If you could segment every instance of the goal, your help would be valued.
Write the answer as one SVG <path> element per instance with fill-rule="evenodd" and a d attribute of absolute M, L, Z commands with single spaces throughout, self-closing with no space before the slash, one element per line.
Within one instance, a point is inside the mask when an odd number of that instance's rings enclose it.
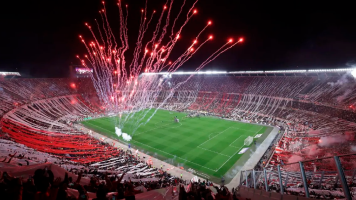
<path fill-rule="evenodd" d="M 244 145 L 247 146 L 251 145 L 251 144 L 253 141 L 253 137 L 249 136 L 244 140 Z"/>

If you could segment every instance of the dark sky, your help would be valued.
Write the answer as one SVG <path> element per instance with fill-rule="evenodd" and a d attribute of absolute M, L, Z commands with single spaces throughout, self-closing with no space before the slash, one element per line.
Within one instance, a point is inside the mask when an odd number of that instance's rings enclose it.
<path fill-rule="evenodd" d="M 227 38 L 245 36 L 246 42 L 235 47 L 204 68 L 206 69 L 223 70 L 252 70 L 325 68 L 344 67 L 356 61 L 356 15 L 351 1 L 308 1 L 249 1 L 227 0 L 200 0 L 196 7 L 199 12 L 197 16 L 193 18 L 182 34 L 182 40 L 173 54 L 173 57 L 178 55 L 180 50 L 187 46 L 209 19 L 213 20 L 213 26 L 206 31 L 205 36 L 210 33 L 214 33 L 214 41 L 206 46 L 189 62 L 182 69 L 186 70 L 193 69 L 207 56 L 221 45 L 226 42 Z M 98 11 L 101 7 L 101 0 L 30 0 L 2 1 L 0 16 L 0 71 L 19 71 L 25 75 L 35 77 L 63 77 L 68 75 L 70 63 L 79 64 L 75 56 L 85 54 L 86 50 L 78 38 L 78 34 L 89 35 L 84 22 L 94 23 L 94 19 L 100 17 Z M 132 40 L 136 38 L 140 10 L 144 5 L 144 0 L 125 0 L 129 5 L 129 34 Z M 110 22 L 115 31 L 118 26 L 116 0 L 107 0 Z M 164 4 L 164 0 L 149 0 L 149 12 L 155 9 L 159 11 Z M 174 5 L 178 6 L 182 0 L 176 0 Z M 190 4 L 193 0 L 187 0 Z"/>

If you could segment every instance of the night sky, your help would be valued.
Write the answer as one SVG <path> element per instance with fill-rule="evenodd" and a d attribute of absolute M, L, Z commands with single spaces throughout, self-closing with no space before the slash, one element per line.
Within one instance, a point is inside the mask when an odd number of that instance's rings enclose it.
<path fill-rule="evenodd" d="M 238 38 L 243 36 L 246 42 L 233 48 L 206 67 L 205 70 L 225 70 L 229 71 L 246 70 L 264 70 L 326 68 L 348 67 L 356 62 L 356 16 L 352 1 L 285 1 L 281 2 L 273 1 L 204 0 L 200 0 L 196 7 L 199 14 L 193 18 L 183 32 L 181 41 L 172 54 L 172 58 L 178 56 L 192 41 L 200 29 L 204 27 L 208 20 L 213 20 L 213 25 L 201 36 L 206 38 L 209 33 L 214 34 L 214 40 L 195 55 L 193 59 L 185 64 L 181 70 L 192 70 L 208 56 L 223 44 L 231 37 Z M 77 35 L 82 34 L 89 40 L 89 32 L 84 25 L 85 21 L 94 25 L 94 18 L 101 18 L 98 12 L 102 7 L 100 0 L 36 0 L 30 1 L 19 0 L 1 2 L 0 23 L 0 71 L 18 71 L 28 77 L 65 77 L 69 75 L 69 65 L 74 64 L 80 64 L 75 55 L 86 55 L 86 50 Z M 129 33 L 132 50 L 137 34 L 140 14 L 140 10 L 144 7 L 144 0 L 126 0 L 129 6 Z M 107 0 L 106 5 L 108 10 L 110 23 L 114 30 L 118 29 L 118 11 L 115 0 Z M 159 12 L 164 4 L 165 0 L 148 0 L 148 13 L 155 9 Z M 175 0 L 174 11 L 178 11 L 182 0 Z M 131 59 L 129 51 L 126 59 Z M 187 0 L 188 4 L 192 4 L 192 0 Z"/>

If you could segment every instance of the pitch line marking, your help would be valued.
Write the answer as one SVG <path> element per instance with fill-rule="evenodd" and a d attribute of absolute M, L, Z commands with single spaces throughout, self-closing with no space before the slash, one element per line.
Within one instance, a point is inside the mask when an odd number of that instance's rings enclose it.
<path fill-rule="evenodd" d="M 150 146 L 146 144 L 133 140 L 131 141 L 136 142 L 149 147 L 156 150 L 160 151 L 169 155 L 174 156 L 177 158 L 179 158 L 187 162 L 189 162 L 199 166 L 210 170 L 216 172 L 216 171 L 212 169 L 196 163 L 185 159 L 180 157 L 164 151 Z"/>
<path fill-rule="evenodd" d="M 246 135 L 241 135 L 231 143 L 230 144 L 229 146 L 236 148 L 240 148 L 241 147 L 237 147 L 233 145 L 232 144 L 241 137 Z"/>
<path fill-rule="evenodd" d="M 229 159 L 224 162 L 219 168 L 215 170 L 215 172 L 219 171 L 227 162 L 239 152 L 240 152 L 240 151 L 244 146 L 245 145 L 241 146 L 238 150 L 239 151 L 236 151 L 233 155 L 229 157 Z M 255 135 L 259 134 L 257 133 L 265 126 L 261 126 L 261 127 L 256 133 L 255 131 L 256 134 Z M 231 143 L 229 146 L 231 145 L 232 146 L 231 144 L 233 143 Z"/>
<path fill-rule="evenodd" d="M 211 133 L 210 135 L 209 133 L 209 139 L 202 143 L 197 146 L 199 147 L 205 143 L 216 137 L 227 130 L 231 128 L 234 129 L 242 130 L 247 131 L 249 130 L 247 130 L 234 127 L 230 126 L 232 127 L 229 127 L 224 130 L 220 132 L 217 132 L 218 134 L 212 137 L 211 136 L 210 138 L 211 134 L 213 134 L 216 132 Z"/>
<path fill-rule="evenodd" d="M 198 145 L 197 147 L 199 147 L 209 141 L 221 134 L 227 130 L 233 127 L 229 127 L 224 130 L 220 132 L 218 132 L 218 134 L 210 138 L 204 142 Z M 211 135 L 210 133 L 209 137 Z"/>
<path fill-rule="evenodd" d="M 219 171 L 226 163 L 242 149 L 244 145 L 243 146 L 231 156 L 217 169 L 215 170 L 209 168 L 198 164 L 180 157 L 176 156 L 176 157 L 181 159 L 199 166 L 215 172 Z M 257 133 L 254 135 L 257 135 L 258 133 L 264 126 L 261 126 L 261 127 L 257 132 L 249 130 L 237 128 L 235 127 L 229 127 L 223 131 L 218 134 L 218 135 L 230 128 L 233 128 L 246 131 Z M 169 153 L 155 148 L 137 141 L 133 140 L 133 142 L 135 142 L 140 143 L 153 149 L 155 149 L 162 152 L 170 155 L 175 156 L 175 155 Z M 113 133 L 115 133 L 107 129 L 103 128 L 91 123 L 92 122 L 86 122 L 93 125 L 101 129 L 107 130 L 108 131 Z M 212 139 L 212 138 L 204 142 L 198 146 L 197 147 L 201 148 L 200 145 L 201 145 Z M 230 144 L 234 143 L 233 142 L 228 145 L 237 148 L 239 148 Z M 217 136 L 217 135 L 213 137 L 213 138 Z M 211 135 L 210 133 L 209 137 Z M 142 131 L 141 133 L 143 133 Z"/>
<path fill-rule="evenodd" d="M 153 149 L 157 150 L 172 156 L 176 156 L 176 158 L 179 158 L 187 162 L 189 162 L 199 166 L 215 172 L 216 172 L 216 171 L 210 168 L 203 166 L 191 161 L 185 159 L 169 153 L 159 149 L 155 148 L 143 143 L 139 142 L 135 140 L 132 140 L 132 142 L 136 142 L 149 147 Z M 113 132 L 107 129 L 103 128 L 100 127 L 93 124 L 91 125 L 93 125 L 97 127 L 108 131 L 113 133 Z M 90 122 L 88 123 L 92 124 Z"/>
<path fill-rule="evenodd" d="M 237 151 L 227 160 L 217 169 L 214 171 L 216 172 L 220 170 L 232 157 L 236 155 L 236 153 L 240 152 L 240 151 L 244 145 L 241 147 L 239 147 L 241 148 Z"/>
<path fill-rule="evenodd" d="M 198 148 L 200 148 L 204 150 L 212 152 L 223 156 L 229 157 L 231 156 L 227 155 L 214 151 L 201 147 L 198 146 Z"/>
<path fill-rule="evenodd" d="M 265 127 L 263 126 L 261 126 L 261 127 L 256 133 L 254 136 L 254 137 L 258 134 L 260 130 L 263 130 L 261 129 Z"/>

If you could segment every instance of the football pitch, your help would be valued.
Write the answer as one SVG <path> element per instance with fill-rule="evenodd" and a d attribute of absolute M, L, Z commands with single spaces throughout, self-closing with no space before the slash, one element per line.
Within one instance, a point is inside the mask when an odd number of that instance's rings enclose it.
<path fill-rule="evenodd" d="M 131 146 L 157 158 L 168 162 L 177 166 L 183 166 L 185 170 L 194 171 L 201 175 L 208 175 L 210 179 L 213 177 L 220 178 L 226 174 L 245 153 L 250 147 L 251 151 L 255 146 L 254 142 L 249 146 L 244 145 L 245 139 L 249 136 L 253 137 L 255 141 L 261 142 L 272 129 L 271 127 L 227 120 L 215 117 L 201 117 L 187 118 L 185 113 L 162 110 L 158 110 L 149 121 L 141 126 L 132 134 L 132 130 L 137 126 L 138 119 L 128 121 L 123 128 L 123 132 L 128 133 L 132 135 L 132 140 L 129 142 Z M 115 133 L 115 117 L 105 117 L 83 121 L 82 124 L 87 127 L 110 138 L 122 141 L 122 137 L 119 138 Z M 155 110 L 149 110 L 147 114 L 139 122 L 145 122 L 150 117 Z M 179 119 L 178 123 L 174 121 L 175 116 Z"/>

